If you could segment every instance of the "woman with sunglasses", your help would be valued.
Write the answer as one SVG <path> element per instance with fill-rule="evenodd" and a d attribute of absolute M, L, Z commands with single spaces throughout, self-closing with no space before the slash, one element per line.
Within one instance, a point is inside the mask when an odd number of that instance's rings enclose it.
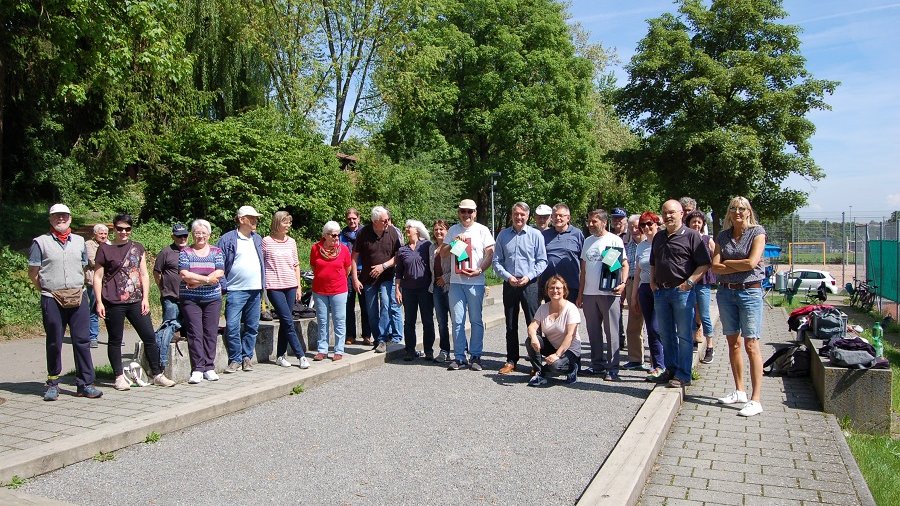
<path fill-rule="evenodd" d="M 346 306 L 348 294 L 347 278 L 351 269 L 351 255 L 349 249 L 339 241 L 341 227 L 336 221 L 328 221 L 323 227 L 321 240 L 312 245 L 310 256 L 310 263 L 314 276 L 312 287 L 315 309 L 318 322 L 318 334 L 317 353 L 312 360 L 321 361 L 327 358 L 329 343 L 329 322 L 334 325 L 334 353 L 331 359 L 336 362 L 343 358 L 346 333 Z"/>
<path fill-rule="evenodd" d="M 309 368 L 309 363 L 305 356 L 305 348 L 298 338 L 293 317 L 293 306 L 301 297 L 300 282 L 301 276 L 296 241 L 288 233 L 292 225 L 292 216 L 286 211 L 279 211 L 273 214 L 269 235 L 262 240 L 263 260 L 265 272 L 265 286 L 267 298 L 271 303 L 279 322 L 276 351 L 276 364 L 283 367 L 291 367 L 291 363 L 287 360 L 286 353 L 289 344 L 300 363 L 300 368 Z"/>
<path fill-rule="evenodd" d="M 133 225 L 132 217 L 127 214 L 119 214 L 113 220 L 117 238 L 110 244 L 100 244 L 95 259 L 94 286 L 97 314 L 106 321 L 108 336 L 108 357 L 116 377 L 114 387 L 118 390 L 129 390 L 132 382 L 124 377 L 121 349 L 125 318 L 129 321 L 138 334 L 144 345 L 144 354 L 149 363 L 153 385 L 172 387 L 175 383 L 164 375 L 160 360 L 160 356 L 150 315 L 149 298 L 150 279 L 146 263 L 145 246 L 130 239 Z"/>
<path fill-rule="evenodd" d="M 732 199 L 723 223 L 723 230 L 716 236 L 716 247 L 712 259 L 712 270 L 716 273 L 718 282 L 717 303 L 724 333 L 728 342 L 729 357 L 735 388 L 733 392 L 718 401 L 723 404 L 744 403 L 738 415 L 748 417 L 762 413 L 763 409 L 760 402 L 763 371 L 759 342 L 762 328 L 763 294 L 761 283 L 764 277 L 764 269 L 761 261 L 765 245 L 765 230 L 756 220 L 748 199 L 739 196 Z M 744 388 L 742 347 L 746 350 L 749 361 L 752 392 L 749 402 Z"/>
<path fill-rule="evenodd" d="M 649 350 L 651 359 L 651 368 L 646 379 L 650 381 L 658 381 L 665 371 L 665 365 L 663 346 L 655 315 L 654 296 L 650 286 L 651 277 L 650 260 L 651 246 L 660 224 L 660 216 L 650 211 L 645 211 L 639 217 L 639 225 L 645 239 L 637 245 L 635 252 L 635 278 L 639 283 L 637 290 L 633 290 L 629 304 L 634 307 L 639 306 L 647 329 Z"/>

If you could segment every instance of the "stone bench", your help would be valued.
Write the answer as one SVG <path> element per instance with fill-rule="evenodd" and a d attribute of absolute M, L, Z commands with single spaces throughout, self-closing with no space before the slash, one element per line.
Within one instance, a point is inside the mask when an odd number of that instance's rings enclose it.
<path fill-rule="evenodd" d="M 804 343 L 810 351 L 810 376 L 815 390 L 825 412 L 833 414 L 840 420 L 848 417 L 851 421 L 851 427 L 856 431 L 874 434 L 890 434 L 891 424 L 891 386 L 892 374 L 890 369 L 852 369 L 831 366 L 830 361 L 819 356 L 817 351 L 824 343 L 820 340 L 811 340 L 810 332 L 804 332 Z"/>
<path fill-rule="evenodd" d="M 187 341 L 184 340 L 170 345 L 168 362 L 164 372 L 167 377 L 178 383 L 187 382 L 192 371 L 190 361 Z M 276 358 L 277 334 L 278 322 L 260 322 L 253 363 L 264 362 L 274 362 Z M 295 325 L 300 339 L 308 338 L 314 351 L 317 338 L 317 330 L 316 319 L 307 319 L 295 320 Z M 214 365 L 216 371 L 222 373 L 228 365 L 228 355 L 223 336 L 220 335 L 217 341 L 217 347 Z M 144 355 L 143 342 L 138 342 L 135 346 L 135 360 L 139 362 L 147 374 L 150 374 L 149 364 Z"/>

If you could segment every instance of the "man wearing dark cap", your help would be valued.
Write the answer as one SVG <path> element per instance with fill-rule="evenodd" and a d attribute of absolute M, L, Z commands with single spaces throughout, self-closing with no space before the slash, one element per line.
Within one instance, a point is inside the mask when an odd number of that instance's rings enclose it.
<path fill-rule="evenodd" d="M 611 231 L 616 235 L 622 239 L 623 245 L 629 242 L 627 211 L 623 208 L 619 207 L 614 207 L 610 214 L 610 219 Z M 623 324 L 619 326 L 619 349 L 624 350 L 627 348 L 625 328 L 627 326 Z M 624 306 L 626 299 L 624 291 L 620 299 L 620 314 L 624 314 Z"/>
<path fill-rule="evenodd" d="M 189 230 L 183 223 L 176 223 L 172 229 L 172 235 L 173 243 L 167 246 L 160 251 L 156 258 L 153 270 L 154 279 L 160 290 L 160 297 L 162 309 L 162 323 L 155 333 L 161 356 L 161 364 L 164 368 L 168 361 L 168 349 L 175 332 L 181 328 L 180 314 L 178 302 L 180 282 L 179 255 L 182 249 L 187 245 Z"/>

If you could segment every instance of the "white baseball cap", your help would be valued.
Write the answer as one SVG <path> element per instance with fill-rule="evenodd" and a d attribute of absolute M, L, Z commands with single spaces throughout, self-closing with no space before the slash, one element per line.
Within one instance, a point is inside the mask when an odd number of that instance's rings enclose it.
<path fill-rule="evenodd" d="M 544 204 L 539 204 L 535 210 L 535 215 L 547 216 L 552 214 L 552 210 L 548 205 Z"/>
<path fill-rule="evenodd" d="M 249 216 L 261 217 L 262 216 L 254 207 L 247 205 L 249 206 L 243 206 L 238 209 L 237 214 L 238 218 L 242 217 Z"/>
<path fill-rule="evenodd" d="M 64 204 L 58 203 L 51 206 L 48 214 L 51 215 L 60 213 L 71 214 L 69 207 Z"/>

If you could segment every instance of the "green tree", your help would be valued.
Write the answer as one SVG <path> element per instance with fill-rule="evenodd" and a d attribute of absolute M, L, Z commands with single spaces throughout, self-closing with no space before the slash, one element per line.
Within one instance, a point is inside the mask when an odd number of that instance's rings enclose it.
<path fill-rule="evenodd" d="M 564 6 L 551 0 L 447 0 L 430 4 L 423 13 L 421 22 L 388 54 L 376 74 L 377 84 L 388 109 L 386 120 L 374 143 L 395 160 L 412 159 L 421 153 L 427 153 L 461 183 L 461 194 L 477 200 L 482 210 L 488 202 L 490 174 L 501 172 L 497 189 L 497 209 L 506 209 L 518 199 L 532 203 L 566 201 L 576 213 L 584 211 L 602 183 L 602 170 L 588 115 L 593 73 L 592 61 L 576 55 L 571 32 L 564 19 Z"/>
<path fill-rule="evenodd" d="M 701 206 L 712 208 L 715 214 L 722 217 L 730 197 L 740 194 L 749 198 L 763 217 L 777 217 L 791 212 L 806 202 L 805 192 L 781 187 L 783 180 L 792 173 L 817 181 L 824 174 L 812 158 L 809 139 L 816 128 L 806 116 L 811 110 L 829 109 L 823 94 L 833 92 L 838 82 L 814 79 L 805 68 L 805 60 L 800 52 L 799 27 L 778 23 L 787 15 L 780 0 L 714 0 L 709 4 L 700 0 L 681 0 L 678 16 L 668 13 L 649 21 L 649 33 L 642 39 L 628 67 L 629 81 L 619 94 L 618 111 L 641 127 L 644 135 L 636 148 L 624 150 L 622 158 L 636 172 L 655 173 L 666 193 L 674 198 L 691 194 Z"/>

